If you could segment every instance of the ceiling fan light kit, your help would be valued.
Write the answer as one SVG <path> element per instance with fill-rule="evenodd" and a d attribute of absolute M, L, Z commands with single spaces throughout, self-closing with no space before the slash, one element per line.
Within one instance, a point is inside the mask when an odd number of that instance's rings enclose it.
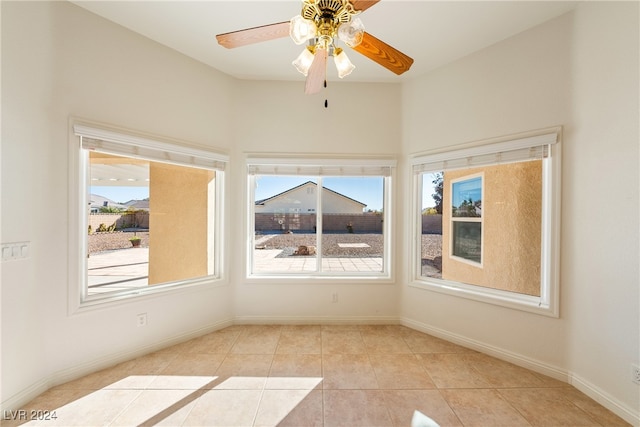
<path fill-rule="evenodd" d="M 318 93 L 326 84 L 326 64 L 328 56 L 333 56 L 339 79 L 349 75 L 355 68 L 342 48 L 335 45 L 338 39 L 351 48 L 397 74 L 402 74 L 412 66 L 413 59 L 371 35 L 365 32 L 363 23 L 356 15 L 376 4 L 380 0 L 303 0 L 301 14 L 293 17 L 290 21 L 216 35 L 219 44 L 228 48 L 233 48 L 282 37 L 288 34 L 297 45 L 307 44 L 303 51 L 292 63 L 295 68 L 306 77 L 305 94 Z"/>

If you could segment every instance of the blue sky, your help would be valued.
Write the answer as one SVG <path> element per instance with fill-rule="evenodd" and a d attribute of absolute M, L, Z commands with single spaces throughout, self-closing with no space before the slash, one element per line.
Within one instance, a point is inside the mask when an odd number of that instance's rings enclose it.
<path fill-rule="evenodd" d="M 323 186 L 367 205 L 366 210 L 382 210 L 383 204 L 383 178 L 379 177 L 323 177 Z M 316 182 L 315 177 L 301 176 L 268 176 L 264 175 L 256 177 L 257 183 L 255 191 L 255 199 L 259 200 L 271 197 L 308 181 Z"/>
<path fill-rule="evenodd" d="M 147 186 L 141 187 L 125 186 L 121 187 L 117 186 L 90 186 L 90 193 L 93 194 L 105 197 L 117 203 L 123 203 L 133 199 L 140 200 L 149 197 L 149 189 Z"/>

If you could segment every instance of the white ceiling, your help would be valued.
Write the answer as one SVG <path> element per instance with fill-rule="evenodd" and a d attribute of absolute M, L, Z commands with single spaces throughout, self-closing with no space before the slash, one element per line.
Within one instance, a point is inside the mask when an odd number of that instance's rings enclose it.
<path fill-rule="evenodd" d="M 345 80 L 355 82 L 396 82 L 420 75 L 567 12 L 576 6 L 578 2 L 556 1 L 429 1 L 383 0 L 361 14 L 366 31 L 413 58 L 415 62 L 407 73 L 398 76 L 356 52 L 345 49 L 356 68 Z M 305 80 L 290 64 L 303 49 L 288 38 L 284 38 L 229 50 L 217 44 L 215 35 L 251 27 L 286 21 L 301 12 L 301 0 L 273 1 L 269 0 L 247 1 L 152 1 L 148 0 L 126 1 L 72 1 L 77 5 L 237 78 L 263 80 Z M 328 80 L 337 79 L 334 67 L 329 67 Z"/>

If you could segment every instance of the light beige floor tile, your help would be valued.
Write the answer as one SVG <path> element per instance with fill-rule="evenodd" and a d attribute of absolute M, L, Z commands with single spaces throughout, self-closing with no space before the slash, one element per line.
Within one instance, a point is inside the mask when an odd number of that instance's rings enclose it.
<path fill-rule="evenodd" d="M 212 388 L 218 390 L 260 390 L 264 389 L 267 380 L 267 376 L 244 376 L 234 375 L 232 376 L 220 376 Z"/>
<path fill-rule="evenodd" d="M 320 377 L 322 374 L 322 357 L 318 354 L 276 354 L 273 359 L 270 370 L 269 375 L 283 377 L 281 376 L 298 377 Z"/>
<path fill-rule="evenodd" d="M 162 420 L 195 400 L 194 394 L 200 395 L 201 391 L 187 390 L 144 390 L 113 422 L 113 426 L 138 426 L 143 424 L 147 425 Z"/>
<path fill-rule="evenodd" d="M 149 423 L 140 425 L 137 427 L 149 427 L 153 426 L 162 427 L 171 427 L 182 426 L 187 417 L 191 412 L 197 403 L 197 399 L 188 403 L 182 402 L 164 413 L 159 414 L 159 416 L 149 420 Z"/>
<path fill-rule="evenodd" d="M 537 375 L 526 369 L 481 353 L 471 353 L 464 356 L 468 364 L 474 368 L 492 387 L 538 387 L 543 385 L 543 381 Z"/>
<path fill-rule="evenodd" d="M 324 334 L 324 332 L 359 332 L 362 325 L 352 324 L 325 324 L 321 326 L 321 330 Z"/>
<path fill-rule="evenodd" d="M 401 336 L 393 334 L 394 333 L 385 330 L 381 331 L 377 331 L 362 331 L 361 335 L 367 351 L 369 353 L 398 354 L 403 354 L 412 353 L 412 351 L 405 342 Z"/>
<path fill-rule="evenodd" d="M 375 354 L 370 354 L 369 358 L 374 370 L 377 380 L 379 388 L 384 389 L 434 389 L 435 385 L 415 355 L 411 354 L 399 354 L 395 355 Z"/>
<path fill-rule="evenodd" d="M 165 367 L 159 374 L 164 375 L 209 376 L 215 376 L 217 370 L 225 358 L 225 355 L 215 354 L 198 354 L 184 353 Z"/>
<path fill-rule="evenodd" d="M 85 376 L 54 387 L 53 390 L 98 390 L 108 386 L 127 377 L 129 374 L 114 368 L 109 368 Z"/>
<path fill-rule="evenodd" d="M 439 338 L 435 337 L 415 331 L 403 334 L 403 339 L 414 353 L 460 353 L 471 352 L 472 350 L 466 348 Z"/>
<path fill-rule="evenodd" d="M 33 426 L 62 426 L 66 427 L 77 426 L 99 426 L 108 425 L 134 401 L 142 392 L 142 390 L 98 390 L 57 409 L 56 410 L 56 419 L 48 420 L 32 421 L 27 424 Z"/>
<path fill-rule="evenodd" d="M 320 390 L 313 390 L 308 393 L 304 399 L 300 402 L 282 419 L 278 425 L 278 427 L 322 427 L 324 422 L 323 411 L 323 392 Z"/>
<path fill-rule="evenodd" d="M 615 427 L 630 426 L 627 422 L 610 411 L 595 401 L 573 387 L 562 389 L 563 396 L 584 411 L 589 414 L 589 416 L 604 426 L 611 427 Z"/>
<path fill-rule="evenodd" d="M 370 427 L 374 426 L 378 427 L 393 426 L 391 418 L 387 409 L 382 391 L 378 390 L 325 390 L 323 393 L 324 411 L 324 427 L 342 426 L 349 427 Z"/>
<path fill-rule="evenodd" d="M 277 426 L 293 411 L 304 402 L 311 390 L 265 390 L 262 396 L 259 406 L 254 425 L 258 427 L 273 427 Z"/>
<path fill-rule="evenodd" d="M 350 330 L 323 329 L 322 334 L 322 354 L 365 354 L 367 351 L 360 332 L 356 329 Z"/>
<path fill-rule="evenodd" d="M 526 419 L 494 389 L 449 389 L 440 391 L 444 398 L 465 427 L 507 426 L 511 427 L 522 426 L 530 426 Z"/>
<path fill-rule="evenodd" d="M 103 389 L 139 389 L 143 390 L 149 387 L 150 384 L 156 379 L 156 375 L 130 375 L 107 386 Z"/>
<path fill-rule="evenodd" d="M 195 376 L 191 375 L 157 375 L 148 386 L 147 389 L 163 390 L 188 390 L 209 389 L 216 385 L 219 381 L 217 376 L 209 376 L 199 375 Z"/>
<path fill-rule="evenodd" d="M 149 425 L 253 425 L 271 425 L 280 417 L 279 427 L 350 425 L 407 425 L 415 409 L 438 421 L 441 426 L 550 425 L 578 425 L 629 426 L 623 420 L 564 382 L 530 371 L 400 325 L 237 325 L 134 359 L 52 388 L 24 406 L 23 410 L 55 410 L 59 420 L 46 425 L 99 425 L 112 422 L 119 416 L 118 424 L 139 423 L 146 416 Z M 14 427 L 21 421 L 2 421 L 3 427 Z"/>
<path fill-rule="evenodd" d="M 49 411 L 43 416 L 48 417 L 57 417 L 59 409 L 75 401 L 83 398 L 94 391 L 90 390 L 54 389 L 50 389 L 37 397 L 27 404 L 18 410 L 6 410 L 9 412 L 4 412 L 0 424 L 3 427 L 12 427 L 24 424 L 29 420 L 32 419 L 33 411 L 37 414 L 41 411 Z"/>
<path fill-rule="evenodd" d="M 178 354 L 159 351 L 142 356 L 134 359 L 129 363 L 123 363 L 115 368 L 119 368 L 128 370 L 128 373 L 134 375 L 154 375 L 161 372 L 170 364 L 177 359 Z"/>
<path fill-rule="evenodd" d="M 277 347 L 281 331 L 281 327 L 274 327 L 269 325 L 252 327 L 248 326 L 243 330 L 235 341 L 229 352 L 233 354 L 274 354 Z"/>
<path fill-rule="evenodd" d="M 281 333 L 276 351 L 279 354 L 321 354 L 321 330 L 319 326 L 303 326 L 298 328 L 290 327 L 283 328 Z"/>
<path fill-rule="evenodd" d="M 497 391 L 512 405 L 534 426 L 599 426 L 600 424 L 591 417 L 588 413 L 581 409 L 566 398 L 566 394 L 564 389 L 555 388 L 555 389 L 528 388 L 526 389 L 501 389 Z"/>
<path fill-rule="evenodd" d="M 449 406 L 438 390 L 384 390 L 384 395 L 385 401 L 394 425 L 397 426 L 410 426 L 414 410 L 418 410 L 432 419 L 442 427 L 455 427 L 463 425 Z"/>
<path fill-rule="evenodd" d="M 185 426 L 229 427 L 242 426 L 250 426 L 253 424 L 262 392 L 261 390 L 210 390 L 199 397 L 191 411 L 186 418 L 183 424 Z"/>
<path fill-rule="evenodd" d="M 431 379 L 438 388 L 490 388 L 491 386 L 488 381 L 483 378 L 469 363 L 464 353 L 433 353 L 431 354 L 418 354 L 418 356 Z"/>
<path fill-rule="evenodd" d="M 185 347 L 185 352 L 192 353 L 211 353 L 224 354 L 228 353 L 241 333 L 242 330 L 224 329 L 222 330 L 213 332 L 196 339 L 190 341 L 190 345 Z"/>
<path fill-rule="evenodd" d="M 323 387 L 325 390 L 330 389 L 375 389 L 379 388 L 373 368 L 366 354 L 328 354 L 323 356 L 322 362 L 323 376 Z"/>
<path fill-rule="evenodd" d="M 267 377 L 269 373 L 273 358 L 273 355 L 257 354 L 250 355 L 238 354 L 228 354 L 220 365 L 215 374 L 221 377 L 246 376 L 255 377 Z"/>

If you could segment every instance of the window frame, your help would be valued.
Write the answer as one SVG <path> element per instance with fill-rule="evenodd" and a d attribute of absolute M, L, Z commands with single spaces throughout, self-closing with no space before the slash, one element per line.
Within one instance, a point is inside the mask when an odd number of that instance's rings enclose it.
<path fill-rule="evenodd" d="M 288 281 L 295 281 L 300 284 L 342 281 L 350 283 L 394 283 L 394 261 L 392 248 L 393 200 L 393 188 L 397 162 L 395 158 L 386 156 L 378 157 L 361 157 L 346 156 L 338 158 L 312 155 L 271 157 L 258 154 L 247 153 L 245 157 L 246 199 L 246 223 L 245 279 L 246 283 L 280 283 Z M 387 176 L 383 176 L 383 211 L 384 215 L 383 228 L 383 271 L 370 273 L 358 272 L 298 271 L 289 273 L 285 272 L 253 272 L 254 261 L 255 201 L 255 175 L 262 175 L 251 171 L 260 167 L 283 171 L 275 175 L 289 176 L 300 175 L 317 177 L 318 190 L 324 188 L 321 178 L 341 176 L 349 177 L 368 176 L 364 174 L 351 174 L 350 171 L 372 168 L 387 168 L 389 172 Z M 316 191 L 317 204 L 314 212 L 317 216 L 316 222 L 318 231 L 322 229 L 321 191 Z M 321 242 L 318 243 L 317 261 L 321 264 Z M 317 170 L 317 174 L 300 172 Z M 321 232 L 317 235 L 319 242 L 322 237 Z"/>
<path fill-rule="evenodd" d="M 70 275 L 68 301 L 68 309 L 70 315 L 111 305 L 124 303 L 129 301 L 155 297 L 160 294 L 180 293 L 226 285 L 227 279 L 224 271 L 223 244 L 225 169 L 229 159 L 226 154 L 203 147 L 197 147 L 182 141 L 171 140 L 164 138 L 78 119 L 71 119 L 69 126 L 69 204 L 69 223 L 78 225 L 69 227 L 69 269 Z M 104 142 L 107 145 L 115 144 L 149 153 L 156 151 L 174 154 L 179 157 L 192 159 L 194 167 L 202 168 L 201 161 L 217 166 L 204 168 L 216 171 L 212 238 L 213 252 L 213 275 L 163 283 L 141 288 L 88 295 L 87 259 L 88 243 L 86 232 L 88 226 L 87 207 L 89 152 L 82 145 L 82 137 Z M 136 157 L 123 152 L 111 152 L 111 154 L 128 157 Z M 160 160 L 143 154 L 138 157 L 157 162 Z M 180 162 L 166 161 L 166 163 L 181 164 Z"/>
<path fill-rule="evenodd" d="M 559 277 L 561 185 L 561 143 L 562 127 L 558 126 L 525 133 L 460 145 L 449 148 L 414 154 L 410 158 L 412 181 L 412 206 L 410 210 L 411 248 L 410 278 L 409 286 L 421 289 L 510 308 L 556 318 L 559 317 Z M 542 163 L 542 180 L 541 238 L 541 273 L 540 296 L 534 296 L 442 279 L 422 276 L 421 265 L 422 203 L 423 191 L 423 174 L 442 171 L 430 165 L 439 164 L 461 165 L 458 169 L 465 168 L 464 164 L 470 162 L 473 157 L 485 159 L 484 165 L 499 164 L 502 154 L 519 150 L 533 149 L 533 147 L 543 147 L 547 154 Z M 486 158 L 495 157 L 499 160 L 487 163 Z M 506 163 L 511 162 L 505 154 Z M 468 168 L 478 166 L 469 164 Z M 485 213 L 483 205 L 483 217 Z"/>
<path fill-rule="evenodd" d="M 451 214 L 450 221 L 450 233 L 449 256 L 455 258 L 457 261 L 465 263 L 478 268 L 483 268 L 484 255 L 484 233 L 485 229 L 484 224 L 484 205 L 481 217 L 457 217 Z M 462 223 L 480 223 L 481 230 L 480 235 L 481 240 L 480 243 L 480 263 L 467 258 L 454 254 L 455 243 L 454 222 Z M 453 190 L 454 184 L 465 181 L 468 181 L 477 178 L 481 178 L 481 197 L 484 197 L 484 172 L 472 174 L 452 180 L 450 183 L 450 194 L 453 194 Z"/>

